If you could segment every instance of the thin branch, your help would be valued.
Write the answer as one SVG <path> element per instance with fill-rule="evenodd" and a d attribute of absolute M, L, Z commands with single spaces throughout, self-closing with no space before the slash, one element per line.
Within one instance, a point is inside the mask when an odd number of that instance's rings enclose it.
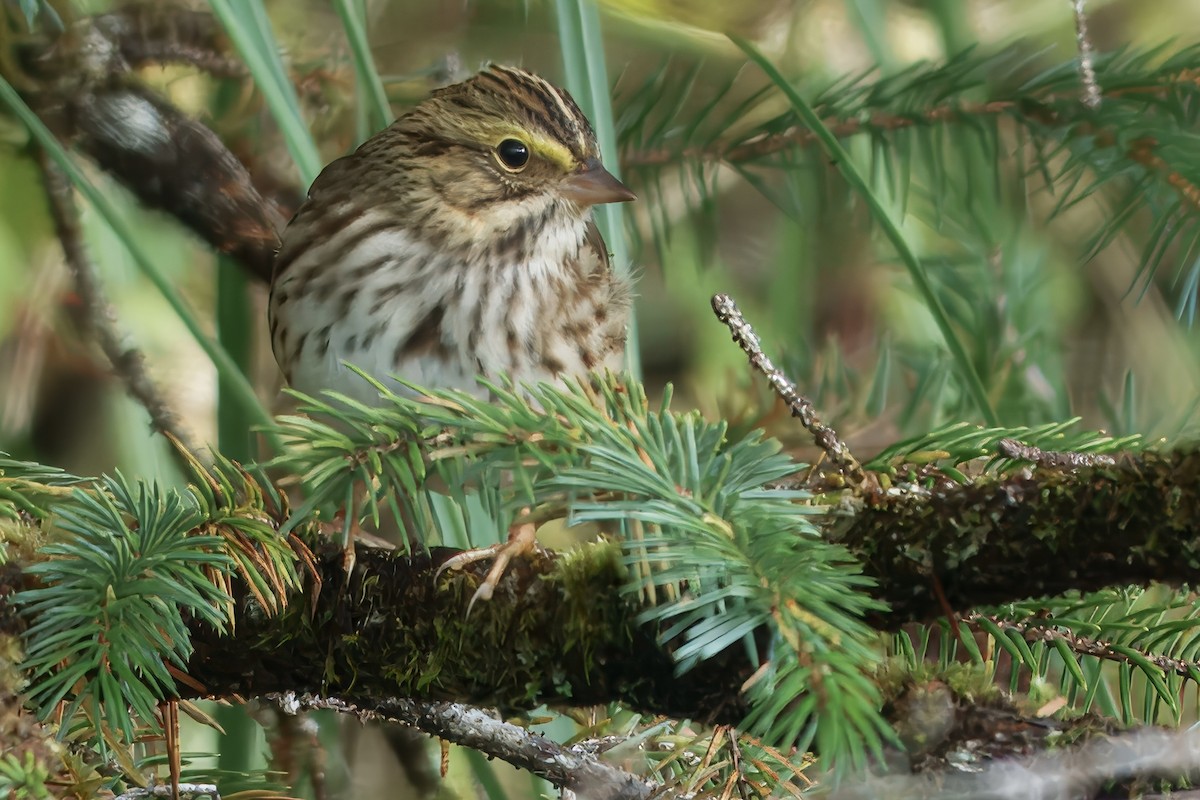
<path fill-rule="evenodd" d="M 326 709 L 354 715 L 361 720 L 394 722 L 403 724 L 452 743 L 471 748 L 526 770 L 547 780 L 559 788 L 586 793 L 588 800 L 642 800 L 660 787 L 601 761 L 583 750 L 566 748 L 539 734 L 496 719 L 485 711 L 458 703 L 395 698 L 380 700 L 368 708 L 340 699 L 286 693 L 268 695 L 267 699 L 277 703 L 287 713 L 295 714 L 302 710 Z"/>
<path fill-rule="evenodd" d="M 11 48 L 0 46 L 0 74 L 21 92 L 23 99 L 60 140 L 83 152 L 132 191 L 144 205 L 172 215 L 222 253 L 227 253 L 262 282 L 269 281 L 280 228 L 304 193 L 291 186 L 265 186 L 262 193 L 245 166 L 210 128 L 185 114 L 169 100 L 136 80 L 134 68 L 151 63 L 187 63 L 218 75 L 236 74 L 220 27 L 208 12 L 188 12 L 148 2 L 131 5 L 119 11 L 71 22 L 71 36 L 33 38 L 21 48 L 30 54 L 18 63 L 4 59 Z M 6 32 L 0 25 L 0 45 Z"/>
<path fill-rule="evenodd" d="M 689 161 L 703 161 L 736 164 L 757 159 L 796 147 L 804 148 L 817 143 L 816 135 L 809 129 L 799 124 L 778 132 L 758 135 L 732 145 L 719 141 L 711 146 L 698 146 L 677 150 L 665 148 L 631 151 L 624 154 L 621 160 L 622 167 L 631 169 L 660 166 Z M 955 103 L 932 107 L 921 114 L 903 115 L 875 112 L 867 118 L 843 119 L 827 119 L 825 125 L 836 137 L 846 139 L 870 130 L 896 131 L 921 125 L 935 124 L 975 116 L 997 116 L 1020 109 L 1018 103 L 1006 100 L 981 103 Z"/>
<path fill-rule="evenodd" d="M 120 329 L 85 245 L 71 184 L 43 151 L 39 150 L 37 158 L 41 170 L 55 229 L 84 312 L 85 323 L 132 397 L 145 408 L 155 429 L 177 440 L 191 453 L 201 452 L 198 447 L 148 373 L 144 354 L 137 347 L 126 344 L 129 336 Z"/>
<path fill-rule="evenodd" d="M 893 133 L 910 128 L 973 120 L 978 118 L 1010 116 L 1020 125 L 1034 124 L 1058 130 L 1068 130 L 1070 138 L 1095 137 L 1096 147 L 1114 147 L 1119 143 L 1116 132 L 1097 128 L 1092 124 L 1063 114 L 1056 110 L 1064 98 L 1055 94 L 1016 100 L 997 100 L 985 102 L 951 102 L 904 114 L 879 111 L 855 118 L 827 118 L 824 126 L 837 138 L 846 139 L 868 132 Z M 651 168 L 691 162 L 738 165 L 796 148 L 804 149 L 817 144 L 816 134 L 804 125 L 793 125 L 781 131 L 761 134 L 737 143 L 717 142 L 679 149 L 663 148 L 625 151 L 620 162 L 625 169 Z M 1192 208 L 1200 210 L 1200 189 L 1159 154 L 1157 141 L 1144 136 L 1129 143 L 1123 154 L 1126 158 L 1161 176 Z M 1197 87 L 1200 77 L 1195 71 L 1184 71 L 1164 82 L 1145 86 L 1124 87 L 1099 94 L 1100 99 L 1162 94 L 1178 86 Z"/>
<path fill-rule="evenodd" d="M 85 35 L 100 35 L 118 49 L 128 67 L 136 69 L 149 65 L 161 66 L 176 64 L 191 66 L 218 78 L 246 78 L 249 74 L 244 64 L 231 54 L 223 30 L 210 12 L 188 9 L 180 5 L 155 2 L 135 2 L 89 18 L 83 27 L 92 29 Z"/>
<path fill-rule="evenodd" d="M 1062 626 L 1007 620 L 990 615 L 974 613 L 964 617 L 964 621 L 975 629 L 983 630 L 978 624 L 978 620 L 985 617 L 1002 630 L 1015 632 L 1030 644 L 1040 642 L 1052 645 L 1056 642 L 1062 641 L 1075 653 L 1124 664 L 1133 663 L 1127 651 L 1136 651 L 1143 658 L 1165 673 L 1188 679 L 1192 678 L 1200 667 L 1200 663 L 1178 659 L 1129 646 L 1116 646 L 1109 642 L 1079 635 Z"/>
<path fill-rule="evenodd" d="M 1025 444 L 1011 438 L 1003 438 L 997 444 L 997 451 L 1006 458 L 1031 462 L 1040 467 L 1059 469 L 1069 469 L 1085 467 L 1112 466 L 1116 464 L 1116 459 L 1110 455 L 1090 453 L 1049 451 L 1030 445 Z"/>
<path fill-rule="evenodd" d="M 854 487 L 863 487 L 869 479 L 861 465 L 833 429 L 821 422 L 811 401 L 799 393 L 795 383 L 779 370 L 762 350 L 760 340 L 746 321 L 732 298 L 726 294 L 717 294 L 712 297 L 712 306 L 717 318 L 729 328 L 733 341 L 746 353 L 752 366 L 764 375 L 776 393 L 784 402 L 790 411 L 813 436 L 815 441 Z"/>
<path fill-rule="evenodd" d="M 980 770 L 935 772 L 917 775 L 890 775 L 873 778 L 858 784 L 844 784 L 829 794 L 831 800 L 864 800 L 885 797 L 894 800 L 982 800 L 986 798 L 1020 797 L 1026 800 L 1056 800 L 1060 798 L 1127 797 L 1152 797 L 1138 788 L 1159 787 L 1158 781 L 1193 780 L 1200 769 L 1200 732 L 1190 729 L 1172 732 L 1148 729 L 1121 736 L 1093 738 L 1080 747 L 1048 752 L 1029 759 L 993 761 Z M 974 755 L 964 752 L 969 764 Z"/>
<path fill-rule="evenodd" d="M 222 800 L 215 784 L 186 783 L 178 785 L 178 793 L 173 793 L 173 787 L 169 784 L 160 784 L 145 788 L 136 788 L 117 796 L 112 800 L 145 800 L 149 798 L 182 798 L 205 797 L 211 800 Z"/>
<path fill-rule="evenodd" d="M 824 126 L 840 140 L 868 132 L 892 133 L 911 128 L 989 117 L 1011 116 L 1051 127 L 1062 127 L 1077 119 L 1065 120 L 1054 110 L 1068 98 L 1056 93 L 1017 99 L 1002 99 L 980 102 L 954 100 L 903 114 L 880 111 L 848 118 L 831 115 L 823 119 Z M 661 148 L 627 150 L 621 155 L 622 168 L 633 169 L 699 161 L 713 163 L 738 164 L 782 152 L 794 147 L 805 148 L 817 143 L 816 133 L 798 123 L 776 132 L 764 133 L 733 143 L 720 140 L 681 149 Z M 1160 82 L 1142 86 L 1126 86 L 1101 93 L 1101 99 L 1161 95 L 1181 87 L 1200 88 L 1200 75 L 1195 71 L 1182 71 Z M 1095 132 L 1085 126 L 1078 134 L 1090 135 Z"/>
<path fill-rule="evenodd" d="M 1075 22 L 1077 43 L 1079 54 L 1078 60 L 1081 83 L 1083 87 L 1081 100 L 1086 107 L 1093 110 L 1099 108 L 1101 101 L 1101 92 L 1097 82 L 1093 59 L 1093 47 L 1088 32 L 1085 8 L 1085 0 L 1070 0 Z"/>

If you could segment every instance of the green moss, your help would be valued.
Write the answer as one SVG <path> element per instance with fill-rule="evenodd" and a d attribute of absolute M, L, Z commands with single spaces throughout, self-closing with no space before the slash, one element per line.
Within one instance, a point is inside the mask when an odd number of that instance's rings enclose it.
<path fill-rule="evenodd" d="M 943 666 L 927 661 L 912 667 L 903 656 L 893 656 L 885 661 L 875 675 L 885 703 L 893 702 L 913 686 L 938 682 L 945 684 L 957 698 L 969 704 L 985 705 L 1004 701 L 1005 695 L 994 683 L 987 666 L 966 662 L 956 662 Z"/>

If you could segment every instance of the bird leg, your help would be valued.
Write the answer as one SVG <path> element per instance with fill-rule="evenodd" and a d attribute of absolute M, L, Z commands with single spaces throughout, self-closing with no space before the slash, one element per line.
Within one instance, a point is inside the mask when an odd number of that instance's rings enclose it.
<path fill-rule="evenodd" d="M 355 543 L 356 535 L 360 530 L 359 526 L 353 520 L 353 514 L 345 508 L 338 508 L 330 520 L 318 522 L 317 527 L 319 533 L 341 543 L 342 553 L 342 569 L 347 576 L 352 572 L 356 562 Z M 346 523 L 348 517 L 352 518 L 348 528 Z"/>
<path fill-rule="evenodd" d="M 342 545 L 342 567 L 347 577 L 351 574 L 356 563 L 356 545 L 360 543 L 371 547 L 389 550 L 397 549 L 396 543 L 364 529 L 357 521 L 358 509 L 365 500 L 369 488 L 355 486 L 349 505 L 337 509 L 330 521 L 319 523 L 318 528 L 321 532 Z M 405 526 L 409 516 L 405 513 Z M 404 535 L 412 535 L 406 530 Z"/>
<path fill-rule="evenodd" d="M 486 547 L 467 550 L 452 557 L 442 564 L 435 575 L 435 580 L 447 569 L 462 570 L 466 565 L 491 558 L 495 560 L 487 575 L 470 600 L 467 610 L 468 617 L 476 601 L 491 599 L 495 589 L 514 557 L 525 556 L 535 552 L 538 546 L 536 535 L 536 525 L 527 519 L 530 509 L 525 507 L 518 515 L 518 521 L 509 527 L 508 539 L 504 542 Z"/>

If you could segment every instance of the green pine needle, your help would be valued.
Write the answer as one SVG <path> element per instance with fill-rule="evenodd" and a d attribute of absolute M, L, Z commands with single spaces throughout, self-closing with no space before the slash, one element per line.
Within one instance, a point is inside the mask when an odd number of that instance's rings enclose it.
<path fill-rule="evenodd" d="M 681 673 L 731 647 L 748 647 L 764 668 L 750 692 L 752 711 L 745 728 L 768 744 L 808 746 L 807 735 L 845 767 L 860 764 L 866 753 L 877 753 L 892 734 L 879 714 L 880 697 L 867 676 L 878 660 L 875 633 L 862 619 L 880 606 L 869 596 L 870 585 L 846 551 L 821 539 L 816 524 L 826 511 L 803 494 L 763 489 L 803 468 L 782 452 L 779 443 L 754 433 L 730 440 L 725 424 L 649 406 L 640 384 L 613 376 L 592 387 L 573 383 L 564 388 L 542 384 L 519 393 L 504 385 L 489 385 L 490 401 L 457 391 L 412 387 L 412 395 L 381 390 L 385 403 L 376 409 L 331 394 L 325 401 L 298 396 L 304 417 L 281 417 L 278 434 L 288 445 L 270 466 L 302 478 L 310 497 L 294 515 L 333 514 L 353 484 L 376 486 L 359 517 L 380 514 L 382 498 L 400 496 L 420 529 L 434 529 L 442 542 L 469 532 L 476 546 L 491 542 L 525 507 L 537 518 L 602 523 L 607 531 L 641 531 L 626 541 L 631 595 L 661 598 L 642 612 L 641 623 L 654 625 L 672 646 Z M 457 509 L 482 508 L 491 522 L 480 531 L 445 509 L 448 498 Z M 438 475 L 442 493 L 410 490 L 428 475 Z M 421 443 L 415 451 L 397 445 L 408 436 Z"/>

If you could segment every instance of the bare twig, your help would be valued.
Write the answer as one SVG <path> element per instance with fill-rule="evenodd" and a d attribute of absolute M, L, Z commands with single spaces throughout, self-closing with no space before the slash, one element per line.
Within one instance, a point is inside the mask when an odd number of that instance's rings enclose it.
<path fill-rule="evenodd" d="M 783 372 L 778 369 L 763 351 L 758 337 L 744 318 L 731 297 L 726 294 L 717 294 L 712 297 L 712 306 L 718 319 L 729 328 L 734 342 L 746 353 L 752 366 L 765 376 L 776 393 L 787 405 L 793 417 L 800 419 L 801 423 L 813 436 L 816 443 L 854 486 L 861 487 L 867 483 L 867 475 L 860 464 L 834 430 L 820 421 L 810 400 L 799 394 L 796 385 Z"/>
<path fill-rule="evenodd" d="M 859 784 L 846 782 L 827 795 L 832 800 L 864 800 L 884 797 L 894 800 L 982 800 L 986 798 L 1021 798 L 1025 800 L 1058 800 L 1065 798 L 1132 797 L 1161 797 L 1137 790 L 1177 781 L 1193 781 L 1200 770 L 1200 731 L 1189 729 L 1174 731 L 1147 729 L 1118 736 L 1098 736 L 1077 747 L 1050 749 L 1045 754 L 1030 758 L 993 761 L 977 769 L 919 774 L 894 774 L 871 778 Z M 1184 794 L 1168 793 L 1171 798 L 1193 797 L 1191 792 Z"/>
<path fill-rule="evenodd" d="M 286 713 L 296 713 L 302 710 L 326 709 L 351 714 L 362 720 L 398 722 L 450 742 L 475 749 L 538 775 L 560 788 L 584 793 L 589 800 L 639 800 L 650 797 L 656 786 L 640 778 L 601 761 L 584 751 L 564 747 L 537 733 L 497 720 L 482 710 L 457 703 L 441 701 L 422 701 L 400 698 L 380 700 L 369 709 L 344 700 L 288 693 L 268 695 L 267 699 L 277 702 Z"/>
<path fill-rule="evenodd" d="M 116 48 L 128 67 L 135 69 L 149 65 L 181 64 L 194 67 L 216 77 L 243 78 L 249 76 L 245 65 L 230 52 L 228 41 L 220 24 L 208 11 L 188 9 L 181 4 L 163 3 L 152 0 L 138 0 L 120 5 L 112 11 L 82 20 L 76 27 L 85 31 L 84 35 L 101 35 Z"/>
<path fill-rule="evenodd" d="M 174 797 L 185 798 L 204 797 L 210 800 L 222 800 L 215 784 L 204 784 L 182 783 L 177 786 L 178 794 L 173 793 L 173 787 L 169 784 L 160 784 L 145 788 L 135 788 L 113 798 L 113 800 L 145 800 L 149 798 L 170 798 Z"/>
<path fill-rule="evenodd" d="M 38 158 L 56 232 L 83 308 L 85 323 L 131 395 L 146 409 L 155 428 L 169 437 L 173 437 L 190 453 L 200 452 L 179 418 L 148 374 L 144 354 L 136 347 L 126 344 L 128 337 L 119 328 L 85 245 L 79 222 L 79 215 L 70 183 L 44 152 L 39 152 Z"/>
<path fill-rule="evenodd" d="M 997 450 L 1004 457 L 1017 460 L 1029 461 L 1040 467 L 1059 469 L 1112 466 L 1116 464 L 1116 459 L 1109 455 L 1089 453 L 1050 451 L 1043 450 L 1035 446 L 1025 444 L 1011 438 L 1004 438 L 997 443 Z"/>
<path fill-rule="evenodd" d="M 1083 87 L 1081 100 L 1085 106 L 1091 109 L 1099 108 L 1101 101 L 1101 92 L 1097 82 L 1093 61 L 1093 47 L 1088 33 L 1085 6 L 1085 0 L 1070 0 L 1074 15 L 1077 43 L 1079 54 L 1079 65 L 1080 79 Z"/>

